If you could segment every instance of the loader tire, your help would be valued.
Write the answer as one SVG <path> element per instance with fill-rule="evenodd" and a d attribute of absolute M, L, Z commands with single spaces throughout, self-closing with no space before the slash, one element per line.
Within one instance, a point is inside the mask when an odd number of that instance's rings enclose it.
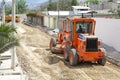
<path fill-rule="evenodd" d="M 53 54 L 54 52 L 53 48 L 56 47 L 56 40 L 53 38 L 51 38 L 50 43 L 50 49 Z"/>
<path fill-rule="evenodd" d="M 106 57 L 104 56 L 96 62 L 99 62 L 97 63 L 103 66 L 105 65 L 106 61 Z"/>
<path fill-rule="evenodd" d="M 69 62 L 71 66 L 76 66 L 78 63 L 78 56 L 76 50 L 77 49 L 71 49 L 70 51 L 69 58 Z"/>
<path fill-rule="evenodd" d="M 70 48 L 71 50 L 70 46 L 66 46 L 64 49 L 64 59 L 67 61 L 69 61 L 69 58 Z"/>

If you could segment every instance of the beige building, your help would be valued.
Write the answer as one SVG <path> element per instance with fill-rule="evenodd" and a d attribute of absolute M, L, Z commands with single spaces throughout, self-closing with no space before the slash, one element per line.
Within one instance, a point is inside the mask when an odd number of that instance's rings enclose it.
<path fill-rule="evenodd" d="M 40 13 L 31 13 L 27 14 L 27 22 L 34 25 L 41 26 L 45 26 L 50 28 L 53 29 L 57 27 L 57 17 L 56 17 L 45 15 L 44 14 L 39 12 Z"/>

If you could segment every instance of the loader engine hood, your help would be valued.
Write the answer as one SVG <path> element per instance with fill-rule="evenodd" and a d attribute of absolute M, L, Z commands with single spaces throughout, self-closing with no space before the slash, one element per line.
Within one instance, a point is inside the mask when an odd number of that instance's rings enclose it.
<path fill-rule="evenodd" d="M 82 40 L 86 40 L 88 38 L 99 38 L 93 35 L 83 34 L 78 34 L 78 38 Z"/>
<path fill-rule="evenodd" d="M 78 38 L 86 43 L 85 45 L 86 47 L 86 52 L 94 52 L 98 51 L 98 38 L 97 37 L 93 35 L 83 34 L 78 34 Z"/>

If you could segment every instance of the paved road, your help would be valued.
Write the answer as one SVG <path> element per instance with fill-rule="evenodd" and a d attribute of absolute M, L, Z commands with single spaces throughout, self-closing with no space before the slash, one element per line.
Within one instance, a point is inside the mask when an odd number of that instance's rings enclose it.
<path fill-rule="evenodd" d="M 120 52 L 119 52 L 115 49 L 114 48 L 107 45 L 106 44 L 102 44 L 102 47 L 105 48 L 107 53 L 106 54 L 107 57 L 109 61 L 119 66 L 120 66 Z"/>
<path fill-rule="evenodd" d="M 103 66 L 93 63 L 79 63 L 79 65 L 75 67 L 73 67 L 69 66 L 69 63 L 65 62 L 62 54 L 52 54 L 49 49 L 49 43 L 51 36 L 48 35 L 48 34 L 41 30 L 37 28 L 35 28 L 21 24 L 16 24 L 19 26 L 18 31 L 19 36 L 21 39 L 21 44 L 18 48 L 17 46 L 17 53 L 19 60 L 22 64 L 22 69 L 23 67 L 24 71 L 28 76 L 29 80 L 120 80 L 120 67 L 117 66 L 111 63 L 107 62 L 105 66 Z"/>

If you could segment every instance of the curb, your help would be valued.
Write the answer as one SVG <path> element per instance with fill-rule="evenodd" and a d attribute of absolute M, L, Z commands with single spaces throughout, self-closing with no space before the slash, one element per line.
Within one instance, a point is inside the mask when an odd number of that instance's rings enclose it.
<path fill-rule="evenodd" d="M 107 61 L 108 61 L 118 66 L 120 66 L 120 61 L 113 58 L 109 56 L 105 56 L 107 57 Z"/>

